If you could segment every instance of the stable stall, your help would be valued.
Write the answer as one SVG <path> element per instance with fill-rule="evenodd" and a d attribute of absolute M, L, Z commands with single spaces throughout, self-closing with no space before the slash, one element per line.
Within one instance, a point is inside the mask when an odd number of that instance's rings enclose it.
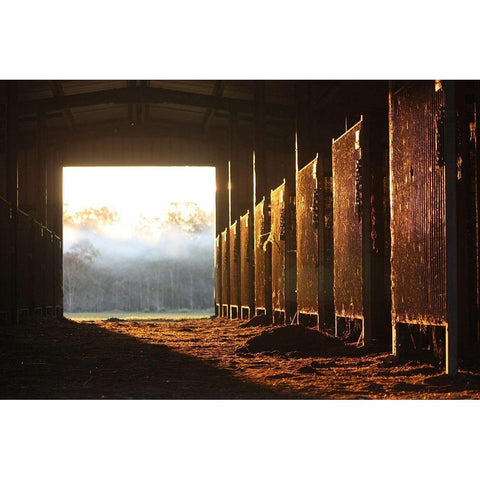
<path fill-rule="evenodd" d="M 221 316 L 225 318 L 229 318 L 229 311 L 230 301 L 229 297 L 230 293 L 230 275 L 229 252 L 228 231 L 227 227 L 221 234 Z"/>
<path fill-rule="evenodd" d="M 240 312 L 241 318 L 248 319 L 254 315 L 254 276 L 253 227 L 251 223 L 249 210 L 246 214 L 240 217 L 239 227 L 240 245 L 240 305 L 241 303 Z"/>
<path fill-rule="evenodd" d="M 235 319 L 240 318 L 240 290 L 241 292 L 240 283 L 240 240 L 237 220 L 229 228 L 229 259 L 230 281 L 230 294 L 229 298 L 230 310 L 230 318 Z"/>
<path fill-rule="evenodd" d="M 294 247 L 295 243 L 295 218 L 294 201 L 284 180 L 282 184 L 271 192 L 271 232 L 268 240 L 271 244 L 272 268 L 271 272 L 272 284 L 272 309 L 274 322 L 289 323 L 293 321 L 293 317 L 296 312 L 294 259 L 295 253 Z"/>
<path fill-rule="evenodd" d="M 334 284 L 335 334 L 341 336 L 350 336 L 356 339 L 359 345 L 369 344 L 373 338 L 385 339 L 389 330 L 386 276 L 385 273 L 388 263 L 385 238 L 386 220 L 383 210 L 384 202 L 384 180 L 386 173 L 386 130 L 382 119 L 363 118 L 332 143 L 333 201 Z"/>
<path fill-rule="evenodd" d="M 454 372 L 457 367 L 457 350 L 478 339 L 479 285 L 479 232 L 478 155 L 476 141 L 478 130 L 477 114 L 478 86 L 471 82 L 461 82 L 415 81 L 407 84 L 391 92 L 390 103 L 391 259 L 392 311 L 392 341 L 394 354 L 412 347 L 418 349 L 424 344 L 441 358 L 446 356 L 447 371 Z"/>
<path fill-rule="evenodd" d="M 325 176 L 324 162 L 317 157 L 296 173 L 296 226 L 297 280 L 296 284 L 297 298 L 297 315 L 300 323 L 310 323 L 309 319 L 313 318 L 319 329 L 333 333 L 334 329 L 333 302 L 333 257 L 332 202 L 331 177 Z"/>
<path fill-rule="evenodd" d="M 254 242 L 255 280 L 255 314 L 258 315 L 262 314 L 271 315 L 272 300 L 271 283 L 271 262 L 272 254 L 271 243 L 267 241 L 270 233 L 270 212 L 264 197 L 255 207 L 254 218 Z"/>

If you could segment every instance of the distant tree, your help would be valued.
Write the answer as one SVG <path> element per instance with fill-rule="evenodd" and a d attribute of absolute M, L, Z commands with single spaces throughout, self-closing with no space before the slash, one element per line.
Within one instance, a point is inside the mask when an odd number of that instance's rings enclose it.
<path fill-rule="evenodd" d="M 73 245 L 64 255 L 64 290 L 66 311 L 142 311 L 159 312 L 166 309 L 202 309 L 212 306 L 213 286 L 213 216 L 200 208 L 196 203 L 171 203 L 167 218 L 141 218 L 137 225 L 137 236 L 135 245 L 142 245 L 143 239 L 149 239 L 148 246 L 141 246 L 135 256 L 115 254 L 117 243 L 113 240 L 103 241 L 102 245 L 108 245 L 103 260 L 99 262 L 100 253 L 89 240 L 83 239 Z M 102 217 L 104 222 L 114 222 L 116 217 L 103 209 L 85 209 L 69 221 L 82 222 L 77 224 L 93 239 L 100 235 L 88 231 L 90 223 Z M 116 259 L 106 265 L 106 258 Z M 165 230 L 170 232 L 163 236 Z"/>
<path fill-rule="evenodd" d="M 64 255 L 64 289 L 67 311 L 73 311 L 78 308 L 78 304 L 84 297 L 88 295 L 88 287 L 91 283 L 92 276 L 91 273 L 91 266 L 95 259 L 99 256 L 99 252 L 88 239 L 82 239 L 73 245 Z"/>
<path fill-rule="evenodd" d="M 167 219 L 165 223 L 166 227 L 175 227 L 187 233 L 200 233 L 206 230 L 211 226 L 213 219 L 213 215 L 206 212 L 195 202 L 171 202 L 167 214 Z"/>
<path fill-rule="evenodd" d="M 76 212 L 71 213 L 68 208 L 68 205 L 64 205 L 64 225 L 79 228 L 79 227 L 93 231 L 98 231 L 101 227 L 114 224 L 120 220 L 118 214 L 115 210 L 111 210 L 106 206 L 99 208 L 90 207 Z"/>

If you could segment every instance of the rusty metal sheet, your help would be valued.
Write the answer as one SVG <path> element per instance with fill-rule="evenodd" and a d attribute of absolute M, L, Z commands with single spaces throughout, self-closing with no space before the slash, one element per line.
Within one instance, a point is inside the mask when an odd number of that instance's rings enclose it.
<path fill-rule="evenodd" d="M 297 306 L 299 313 L 312 314 L 317 314 L 319 306 L 319 247 L 318 243 L 319 231 L 319 219 L 316 211 L 315 198 L 318 187 L 317 170 L 317 158 L 297 172 L 296 197 L 297 245 Z"/>
<path fill-rule="evenodd" d="M 255 206 L 254 221 L 254 239 L 255 283 L 255 310 L 261 309 L 268 310 L 271 299 L 267 298 L 268 284 L 270 280 L 268 275 L 267 254 L 267 248 L 266 241 L 269 233 L 270 223 L 265 198 Z"/>
<path fill-rule="evenodd" d="M 253 313 L 253 232 L 253 225 L 251 225 L 250 214 L 247 210 L 247 213 L 240 217 L 239 231 L 240 241 L 240 284 L 241 288 L 240 295 L 240 303 L 242 308 L 249 308 L 251 316 Z"/>
<path fill-rule="evenodd" d="M 318 328 L 328 331 L 333 331 L 334 327 L 333 306 L 333 250 L 332 185 L 331 176 L 325 176 L 325 159 L 316 158 L 296 173 L 296 223 L 297 279 L 296 283 L 297 299 L 297 310 L 299 314 L 318 315 Z"/>
<path fill-rule="evenodd" d="M 240 243 L 238 224 L 236 220 L 229 228 L 229 254 L 230 276 L 230 305 L 238 308 L 240 304 L 240 248 L 239 241 Z"/>
<path fill-rule="evenodd" d="M 222 310 L 226 305 L 227 309 L 227 312 L 222 312 L 222 316 L 228 316 L 229 303 L 230 276 L 229 254 L 228 241 L 228 228 L 221 232 L 221 254 L 222 258 L 221 265 L 221 281 L 222 283 L 221 287 Z"/>
<path fill-rule="evenodd" d="M 390 110 L 390 152 L 391 250 L 392 317 L 394 321 L 442 324 L 446 322 L 446 226 L 445 169 L 441 152 L 442 110 L 444 106 L 443 90 L 435 91 L 435 82 L 413 82 L 392 95 Z"/>
<path fill-rule="evenodd" d="M 32 268 L 33 246 L 33 222 L 30 216 L 18 210 L 16 239 L 17 243 L 16 268 L 17 296 L 17 309 L 25 310 L 30 308 L 32 304 L 33 275 Z"/>
<path fill-rule="evenodd" d="M 272 254 L 272 310 L 275 312 L 285 312 L 286 305 L 286 301 L 285 297 L 286 293 L 286 244 L 285 239 L 287 226 L 286 195 L 285 182 L 271 192 L 271 233 L 268 240 L 271 242 Z"/>
<path fill-rule="evenodd" d="M 334 296 L 335 316 L 342 317 L 364 319 L 363 289 L 363 260 L 362 237 L 362 200 L 359 179 L 359 164 L 362 160 L 360 137 L 364 121 L 360 121 L 335 141 L 332 146 L 333 203 L 334 279 Z"/>
<path fill-rule="evenodd" d="M 214 264 L 215 271 L 215 290 L 214 294 L 215 298 L 215 303 L 217 307 L 217 315 L 221 317 L 221 309 L 222 299 L 221 295 L 222 277 L 221 275 L 222 271 L 222 266 L 221 243 L 221 236 L 220 234 L 216 236 L 215 243 L 215 266 Z"/>
<path fill-rule="evenodd" d="M 0 198 L 0 260 L 1 264 L 0 273 L 0 315 L 4 317 L 8 316 L 8 312 L 10 307 L 10 303 L 11 287 L 10 283 L 12 263 L 11 247 L 10 243 L 11 239 L 12 220 L 12 212 L 9 203 Z"/>

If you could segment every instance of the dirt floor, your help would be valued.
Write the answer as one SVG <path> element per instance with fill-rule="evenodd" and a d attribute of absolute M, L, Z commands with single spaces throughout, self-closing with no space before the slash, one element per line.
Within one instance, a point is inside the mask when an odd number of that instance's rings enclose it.
<path fill-rule="evenodd" d="M 399 398 L 424 399 L 480 398 L 480 369 L 461 370 L 457 377 L 449 378 L 438 368 L 418 360 L 400 361 L 383 351 L 366 351 L 353 346 L 345 347 L 336 340 L 305 328 L 258 326 L 240 328 L 246 321 L 210 319 L 177 321 L 92 320 L 80 322 L 71 320 L 37 319 L 1 329 L 0 339 L 0 398 L 42 398 L 82 399 L 90 398 L 135 399 L 386 399 Z"/>

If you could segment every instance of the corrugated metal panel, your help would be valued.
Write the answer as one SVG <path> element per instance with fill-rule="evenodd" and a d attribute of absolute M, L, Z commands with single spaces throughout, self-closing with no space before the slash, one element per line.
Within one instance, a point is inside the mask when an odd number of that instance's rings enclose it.
<path fill-rule="evenodd" d="M 411 321 L 438 324 L 446 323 L 446 223 L 445 172 L 440 144 L 442 125 L 442 110 L 444 106 L 443 90 L 435 91 L 434 82 L 414 82 L 392 95 L 390 118 L 391 152 L 390 161 L 391 235 L 392 239 L 391 250 L 392 315 L 395 321 L 407 322 Z"/>
<path fill-rule="evenodd" d="M 235 221 L 229 228 L 229 254 L 230 276 L 230 305 L 238 308 L 240 305 L 240 244 L 239 231 L 237 221 Z"/>
<path fill-rule="evenodd" d="M 240 246 L 241 286 L 240 301 L 242 308 L 250 307 L 250 315 L 253 315 L 253 291 L 252 287 L 253 261 L 254 257 L 253 248 L 253 225 L 250 224 L 250 215 L 248 211 L 245 215 L 240 217 Z"/>
<path fill-rule="evenodd" d="M 255 271 L 255 309 L 267 309 L 267 300 L 269 304 L 271 300 L 266 298 L 267 280 L 268 269 L 266 263 L 266 251 L 265 244 L 269 231 L 269 221 L 265 200 L 263 200 L 255 206 L 254 225 L 254 237 L 255 242 L 254 247 Z"/>
<path fill-rule="evenodd" d="M 217 316 L 221 316 L 221 309 L 222 299 L 221 295 L 222 279 L 222 265 L 221 242 L 221 236 L 220 234 L 216 236 L 215 245 L 215 293 L 215 302 L 217 310 Z"/>
<path fill-rule="evenodd" d="M 221 316 L 228 316 L 229 304 L 230 304 L 229 297 L 230 284 L 229 265 L 229 256 L 228 233 L 228 229 L 225 229 L 221 234 L 221 253 L 222 257 L 221 266 L 222 271 L 221 274 L 221 280 L 222 284 L 221 288 L 222 302 L 222 310 L 226 305 L 227 309 L 227 313 L 223 312 Z"/>
<path fill-rule="evenodd" d="M 287 218 L 285 193 L 285 183 L 271 191 L 271 233 L 269 240 L 272 246 L 272 310 L 275 312 L 284 312 L 286 307 L 286 301 L 285 297 L 286 291 L 286 257 L 285 240 L 287 225 L 286 226 Z"/>
<path fill-rule="evenodd" d="M 316 211 L 318 199 L 316 195 L 318 186 L 317 171 L 317 158 L 297 172 L 296 201 L 297 241 L 297 296 L 298 312 L 308 314 L 317 314 L 319 305 L 319 277 L 319 253 L 318 249 L 319 225 L 320 220 Z"/>
<path fill-rule="evenodd" d="M 334 249 L 334 294 L 335 316 L 364 319 L 363 289 L 362 216 L 362 201 L 359 176 L 361 168 L 362 155 L 360 143 L 360 136 L 363 125 L 362 120 L 332 144 L 333 199 L 333 208 L 334 222 L 333 227 Z"/>

